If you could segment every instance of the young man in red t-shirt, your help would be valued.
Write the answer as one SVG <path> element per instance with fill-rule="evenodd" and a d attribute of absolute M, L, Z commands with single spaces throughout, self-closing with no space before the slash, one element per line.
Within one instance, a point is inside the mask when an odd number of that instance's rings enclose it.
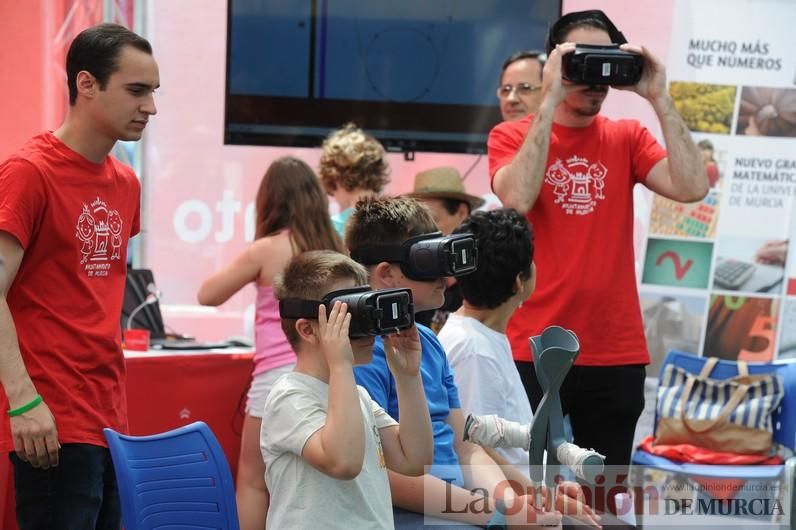
<path fill-rule="evenodd" d="M 542 79 L 542 102 L 537 113 L 520 121 L 501 123 L 489 135 L 488 148 L 492 186 L 504 205 L 525 213 L 535 228 L 537 250 L 537 289 L 531 298 L 515 312 L 508 327 L 513 353 L 534 409 L 543 395 L 534 373 L 528 339 L 550 325 L 561 325 L 574 331 L 580 339 L 581 353 L 560 391 L 565 415 L 569 413 L 575 444 L 594 449 L 606 456 L 606 465 L 625 467 L 629 464 L 636 422 L 644 406 L 644 365 L 649 363 L 636 286 L 633 249 L 633 187 L 637 182 L 666 197 L 680 201 L 697 201 L 709 191 L 701 155 L 668 95 L 663 65 L 645 48 L 623 43 L 622 49 L 643 55 L 645 63 L 641 82 L 628 88 L 649 101 L 659 120 L 669 153 L 635 120 L 614 121 L 598 115 L 609 87 L 602 85 L 576 85 L 562 79 L 562 56 L 574 52 L 576 44 L 606 45 L 626 42 L 603 12 L 594 10 L 567 14 L 551 27 L 547 47 L 548 57 Z"/>
<path fill-rule="evenodd" d="M 125 372 L 119 325 L 126 273 L 127 242 L 140 230 L 140 185 L 132 170 L 109 155 L 117 140 L 139 140 L 149 118 L 156 113 L 153 92 L 159 85 L 159 73 L 149 42 L 120 25 L 102 24 L 83 31 L 72 42 L 66 60 L 70 105 L 65 121 L 57 130 L 36 136 L 0 165 L 0 254 L 6 261 L 7 284 L 0 289 L 0 407 L 7 412 L 0 421 L 0 452 L 12 452 L 19 528 L 120 528 L 121 514 L 114 472 L 102 431 L 104 427 L 127 430 Z"/>

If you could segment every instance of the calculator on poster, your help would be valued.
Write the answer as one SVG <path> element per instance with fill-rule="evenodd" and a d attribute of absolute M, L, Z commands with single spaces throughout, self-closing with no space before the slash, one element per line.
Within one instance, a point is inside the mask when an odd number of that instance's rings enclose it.
<path fill-rule="evenodd" d="M 756 265 L 750 262 L 727 258 L 719 258 L 714 275 L 714 281 L 717 286 L 721 288 L 732 290 L 740 288 L 745 282 L 749 280 L 756 270 Z"/>

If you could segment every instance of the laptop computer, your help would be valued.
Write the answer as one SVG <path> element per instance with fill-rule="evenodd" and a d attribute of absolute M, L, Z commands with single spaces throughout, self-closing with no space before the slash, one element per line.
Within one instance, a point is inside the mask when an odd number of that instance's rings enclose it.
<path fill-rule="evenodd" d="M 150 294 L 157 296 L 157 290 L 152 271 L 148 269 L 137 269 L 129 268 L 127 272 L 125 292 L 120 326 L 123 330 L 131 328 L 138 329 L 145 329 L 150 331 L 150 345 L 155 349 L 180 350 L 201 350 L 226 348 L 243 345 L 235 341 L 209 342 L 200 341 L 190 338 L 175 336 L 166 332 L 162 316 L 157 298 L 149 303 L 142 306 Z"/>

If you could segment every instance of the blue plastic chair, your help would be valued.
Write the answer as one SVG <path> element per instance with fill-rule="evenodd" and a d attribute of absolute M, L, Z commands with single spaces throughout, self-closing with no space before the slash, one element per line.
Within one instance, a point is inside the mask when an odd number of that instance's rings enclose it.
<path fill-rule="evenodd" d="M 762 465 L 712 465 L 681 463 L 637 449 L 632 456 L 633 469 L 632 480 L 634 486 L 643 486 L 643 470 L 648 467 L 684 476 L 702 477 L 716 479 L 769 480 L 783 480 L 788 489 L 788 497 L 783 505 L 790 516 L 794 501 L 793 490 L 796 467 L 796 457 L 791 457 L 780 466 Z M 796 451 L 796 363 L 792 360 L 780 360 L 767 363 L 747 363 L 750 375 L 759 374 L 777 373 L 781 378 L 785 391 L 785 397 L 772 416 L 773 432 L 774 441 Z M 699 374 L 708 358 L 671 350 L 666 356 L 660 368 L 659 381 L 667 365 L 672 364 L 694 374 Z M 737 376 L 739 372 L 735 361 L 720 360 L 710 375 L 714 379 L 723 379 Z M 656 408 L 655 425 L 657 429 L 658 420 Z"/>
<path fill-rule="evenodd" d="M 159 528 L 210 528 L 239 530 L 233 480 L 225 456 L 215 436 L 204 422 L 195 422 L 168 432 L 147 436 L 130 436 L 120 434 L 108 428 L 104 429 L 115 469 L 122 508 L 123 523 L 126 530 L 145 530 Z"/>

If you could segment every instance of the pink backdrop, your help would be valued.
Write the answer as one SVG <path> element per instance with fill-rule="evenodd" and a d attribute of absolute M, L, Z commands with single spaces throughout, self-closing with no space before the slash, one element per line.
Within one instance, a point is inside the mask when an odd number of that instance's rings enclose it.
<path fill-rule="evenodd" d="M 202 280 L 232 259 L 251 237 L 251 205 L 259 179 L 272 160 L 287 153 L 299 156 L 316 168 L 320 152 L 310 149 L 224 146 L 222 137 L 226 33 L 226 2 L 219 0 L 147 0 L 145 33 L 152 42 L 161 71 L 162 87 L 155 96 L 160 113 L 153 118 L 145 135 L 143 175 L 145 208 L 140 264 L 153 269 L 163 294 L 164 313 L 168 324 L 177 330 L 215 339 L 247 331 L 245 312 L 251 310 L 254 289 L 246 289 L 219 309 L 200 308 L 195 305 L 195 293 Z M 66 105 L 62 70 L 63 46 L 79 30 L 98 20 L 98 0 L 51 1 L 31 0 L 25 9 L 17 9 L 14 2 L 0 2 L 0 29 L 7 42 L 0 52 L 0 73 L 4 81 L 0 101 L 7 126 L 0 128 L 0 159 L 6 156 L 40 129 L 57 127 Z M 632 41 L 646 44 L 663 59 L 668 51 L 672 10 L 670 2 L 618 0 L 607 2 L 564 0 L 564 11 L 602 7 Z M 392 181 L 386 192 L 395 194 L 410 190 L 415 172 L 437 165 L 454 165 L 463 173 L 474 167 L 465 184 L 470 192 L 480 195 L 489 194 L 486 156 L 418 153 L 415 161 L 405 161 L 401 155 L 391 154 Z M 633 95 L 613 93 L 604 105 L 606 115 L 638 117 L 658 133 L 649 105 Z M 646 199 L 641 195 L 639 219 L 646 219 Z M 528 43 L 529 47 L 539 47 L 541 43 Z"/>
<path fill-rule="evenodd" d="M 0 34 L 4 38 L 0 51 L 0 114 L 3 118 L 3 125 L 0 129 L 0 160 L 3 160 L 30 137 L 44 129 L 57 127 L 64 117 L 68 102 L 64 62 L 67 49 L 74 36 L 87 27 L 103 21 L 103 0 L 26 0 L 24 4 L 10 0 L 0 1 Z M 133 19 L 133 0 L 116 0 L 110 4 L 113 10 L 111 19 L 129 26 Z"/>
<path fill-rule="evenodd" d="M 286 154 L 295 154 L 317 168 L 319 150 L 224 146 L 222 134 L 223 117 L 226 15 L 224 2 L 205 0 L 149 2 L 148 29 L 161 69 L 162 88 L 158 92 L 159 115 L 150 122 L 146 145 L 145 182 L 147 213 L 145 224 L 144 262 L 153 269 L 163 291 L 166 319 L 176 329 L 214 339 L 245 332 L 254 293 L 253 289 L 244 290 L 217 310 L 184 306 L 194 303 L 197 287 L 205 277 L 226 264 L 240 251 L 251 236 L 251 204 L 261 175 L 272 160 Z M 603 8 L 632 41 L 643 42 L 663 58 L 667 52 L 671 20 L 671 7 L 668 2 L 617 0 L 603 3 Z M 405 161 L 401 155 L 391 154 L 392 181 L 387 190 L 391 195 L 411 190 L 414 173 L 436 165 L 454 165 L 463 173 L 475 165 L 466 182 L 469 191 L 482 196 L 489 193 L 486 156 L 418 153 L 414 162 Z M 608 115 L 634 116 L 654 125 L 654 117 L 645 102 L 632 95 L 612 94 L 605 105 Z M 594 8 L 596 2 L 564 1 L 564 11 Z M 528 43 L 529 47 L 538 47 L 542 43 Z"/>

